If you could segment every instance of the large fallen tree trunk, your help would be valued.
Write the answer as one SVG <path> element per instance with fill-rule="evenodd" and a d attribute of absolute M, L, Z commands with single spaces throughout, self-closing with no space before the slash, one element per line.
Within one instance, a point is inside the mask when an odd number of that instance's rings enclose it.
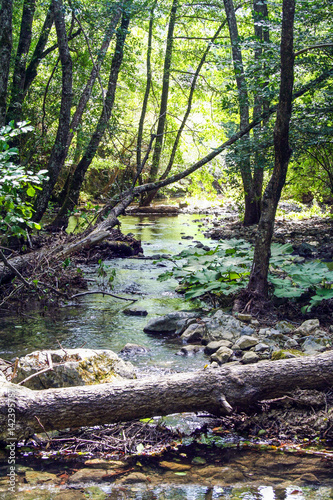
<path fill-rule="evenodd" d="M 277 361 L 264 361 L 254 365 L 227 366 L 220 368 L 210 368 L 196 372 L 176 374 L 158 377 L 150 377 L 113 384 L 108 383 L 99 385 L 35 391 L 6 382 L 0 382 L 0 436 L 1 440 L 22 439 L 38 432 L 71 427 L 88 426 L 126 421 L 136 419 L 182 412 L 206 411 L 216 415 L 230 414 L 235 410 L 247 410 L 261 400 L 282 396 L 297 388 L 304 389 L 324 389 L 333 385 L 333 351 L 316 356 L 302 357 Z M 15 427 L 11 424 L 15 418 Z"/>

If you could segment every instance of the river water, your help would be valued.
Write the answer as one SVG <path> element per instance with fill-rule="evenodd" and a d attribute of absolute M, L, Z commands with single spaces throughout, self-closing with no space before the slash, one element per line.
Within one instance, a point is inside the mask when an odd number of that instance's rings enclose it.
<path fill-rule="evenodd" d="M 157 262 L 135 258 L 107 260 L 104 264 L 107 274 L 115 267 L 114 293 L 138 299 L 133 306 L 147 309 L 148 317 L 128 316 L 123 313 L 124 308 L 129 307 L 129 303 L 105 296 L 95 295 L 83 297 L 75 304 L 69 304 L 50 314 L 37 314 L 32 310 L 24 317 L 8 316 L 0 318 L 0 357 L 9 359 L 26 354 L 37 349 L 58 349 L 58 341 L 66 348 L 76 348 L 85 344 L 85 348 L 111 349 L 118 353 L 127 342 L 143 345 L 150 350 L 147 354 L 131 358 L 131 362 L 137 367 L 138 376 L 146 373 L 194 370 L 201 368 L 207 363 L 207 359 L 202 352 L 192 357 L 177 356 L 180 345 L 176 340 L 163 336 L 154 336 L 143 333 L 143 328 L 150 318 L 173 311 L 191 309 L 195 305 L 184 302 L 183 297 L 174 291 L 178 282 L 172 279 L 162 282 L 157 281 L 158 275 L 172 266 L 168 261 Z M 95 497 L 92 489 L 85 485 L 80 486 L 86 498 L 125 498 L 139 500 L 157 499 L 202 500 L 216 499 L 235 500 L 284 500 L 333 499 L 333 492 L 330 479 L 330 472 L 322 475 L 320 485 L 311 482 L 311 478 L 303 483 L 298 481 L 286 483 L 286 470 L 280 457 L 279 464 L 269 474 L 258 469 L 251 471 L 253 460 L 251 456 L 242 464 L 244 457 L 238 456 L 229 467 L 243 474 L 246 467 L 247 480 L 221 487 L 217 483 L 207 487 L 207 479 L 192 475 L 189 484 L 185 478 L 174 475 L 174 482 L 163 475 L 157 484 L 123 484 L 120 489 L 110 484 L 98 485 Z M 217 243 L 203 238 L 200 227 L 203 223 L 198 215 L 183 215 L 163 217 L 151 216 L 128 216 L 121 218 L 123 234 L 131 233 L 142 242 L 145 257 L 159 254 L 175 254 L 198 241 L 213 247 Z M 21 486 L 21 491 L 14 498 L 49 499 L 60 499 L 59 490 L 49 486 L 46 491 L 33 490 L 38 486 Z M 91 290 L 96 288 L 98 266 L 87 266 L 82 269 L 89 280 Z M 212 459 L 212 464 L 222 459 L 218 452 Z M 66 498 L 81 498 L 75 495 L 71 497 L 67 489 Z"/>
<path fill-rule="evenodd" d="M 104 267 L 107 274 L 116 269 L 113 293 L 138 300 L 134 304 L 102 295 L 91 295 L 81 298 L 75 303 L 44 314 L 36 314 L 32 311 L 21 317 L 13 317 L 7 316 L 0 319 L 0 357 L 11 359 L 38 349 L 58 349 L 58 341 L 66 348 L 77 348 L 85 344 L 85 348 L 108 349 L 118 352 L 129 342 L 145 346 L 150 352 L 146 355 L 140 355 L 130 360 L 138 367 L 138 373 L 169 370 L 181 371 L 199 369 L 205 362 L 204 355 L 199 353 L 196 357 L 177 356 L 180 346 L 179 342 L 163 336 L 154 336 L 143 333 L 143 329 L 150 318 L 174 311 L 192 309 L 194 304 L 184 302 L 183 296 L 174 291 L 177 283 L 173 278 L 160 283 L 156 278 L 173 265 L 169 261 L 159 262 L 135 258 L 105 260 Z M 122 218 L 122 230 L 124 234 L 132 233 L 141 240 L 145 256 L 149 257 L 158 254 L 176 254 L 196 241 L 204 241 L 206 245 L 217 245 L 203 237 L 199 227 L 198 216 L 192 215 L 180 215 L 176 217 L 141 217 L 127 216 Z M 82 267 L 85 275 L 91 283 L 90 288 L 95 289 L 102 285 L 102 278 L 97 277 L 98 265 Z M 123 310 L 130 306 L 144 308 L 149 314 L 145 317 L 124 315 Z M 182 238 L 192 237 L 192 240 Z"/>

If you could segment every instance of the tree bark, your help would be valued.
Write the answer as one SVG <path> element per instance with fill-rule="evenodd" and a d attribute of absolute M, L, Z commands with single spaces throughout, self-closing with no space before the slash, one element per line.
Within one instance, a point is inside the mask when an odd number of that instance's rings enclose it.
<path fill-rule="evenodd" d="M 59 49 L 59 53 L 62 69 L 62 92 L 61 103 L 57 133 L 54 145 L 49 159 L 48 168 L 48 173 L 49 179 L 44 182 L 42 191 L 40 191 L 37 197 L 33 219 L 35 222 L 39 222 L 46 211 L 51 194 L 59 175 L 60 170 L 64 162 L 67 152 L 66 148 L 70 126 L 70 117 L 72 101 L 72 61 L 68 45 L 68 41 L 64 16 L 62 0 L 53 0 L 53 9 Z"/>
<path fill-rule="evenodd" d="M 1 5 L 0 12 L 0 87 L 0 127 L 4 126 L 6 123 L 7 95 L 8 91 L 8 83 L 10 64 L 12 45 L 12 0 L 3 0 Z"/>
<path fill-rule="evenodd" d="M 328 352 L 320 355 L 276 361 L 263 361 L 253 365 L 212 368 L 195 372 L 175 374 L 158 377 L 150 377 L 113 384 L 108 383 L 99 385 L 35 391 L 6 382 L 0 382 L 0 394 L 2 398 L 0 406 L 0 439 L 6 440 L 27 438 L 37 432 L 81 426 L 99 425 L 182 412 L 206 411 L 215 415 L 223 415 L 238 411 L 247 411 L 263 399 L 280 397 L 297 388 L 304 389 L 323 389 L 331 387 L 333 383 L 333 352 Z M 16 424 L 14 433 L 8 425 L 9 407 L 14 408 Z M 41 429 L 39 422 L 43 425 Z"/>
<path fill-rule="evenodd" d="M 273 235 L 275 216 L 277 207 L 285 181 L 290 157 L 292 153 L 289 143 L 289 127 L 292 109 L 294 73 L 293 31 L 295 7 L 295 0 L 283 0 L 283 12 L 281 42 L 281 76 L 279 101 L 275 126 L 274 131 L 274 141 L 275 161 L 273 173 L 264 194 L 262 208 L 262 212 L 259 224 L 256 238 L 254 255 L 248 290 L 255 293 L 259 297 L 266 297 L 268 292 L 268 287 L 267 278 L 269 266 L 271 239 Z"/>
<path fill-rule="evenodd" d="M 178 7 L 178 0 L 173 0 L 168 29 L 167 40 L 163 72 L 163 80 L 159 116 L 156 134 L 155 144 L 149 178 L 149 182 L 156 180 L 158 173 L 162 151 L 168 103 L 169 91 L 170 73 L 173 48 L 173 37 L 176 20 L 176 15 Z M 143 206 L 149 206 L 156 193 L 150 192 L 142 198 L 140 205 Z"/>
<path fill-rule="evenodd" d="M 26 70 L 24 85 L 24 90 L 23 97 L 25 97 L 33 81 L 37 75 L 37 70 L 40 62 L 43 57 L 44 51 L 48 40 L 49 34 L 53 25 L 54 19 L 52 6 L 52 2 L 46 15 L 44 23 L 37 43 L 32 57 L 30 62 Z"/>
<path fill-rule="evenodd" d="M 8 121 L 12 120 L 16 123 L 17 122 L 22 121 L 22 105 L 24 98 L 24 91 L 26 71 L 26 64 L 32 37 L 32 27 L 34 14 L 36 6 L 36 0 L 25 0 L 23 7 L 20 35 L 15 60 L 13 75 L 13 79 L 10 104 L 8 108 L 7 117 Z"/>

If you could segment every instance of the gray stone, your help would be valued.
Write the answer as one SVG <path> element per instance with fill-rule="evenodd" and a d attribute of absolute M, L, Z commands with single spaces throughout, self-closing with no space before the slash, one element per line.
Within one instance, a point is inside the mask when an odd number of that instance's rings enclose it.
<path fill-rule="evenodd" d="M 255 330 L 252 327 L 248 326 L 244 326 L 241 331 L 241 335 L 244 336 L 244 335 L 251 336 L 254 334 L 255 334 Z"/>
<path fill-rule="evenodd" d="M 198 316 L 198 313 L 192 312 L 185 312 L 181 311 L 179 312 L 173 312 L 163 316 L 152 318 L 147 324 L 144 328 L 144 332 L 149 333 L 175 333 L 183 326 L 187 326 L 186 321 L 190 319 Z"/>
<path fill-rule="evenodd" d="M 275 325 L 275 329 L 283 333 L 291 333 L 293 329 L 290 324 L 286 321 L 280 321 Z"/>
<path fill-rule="evenodd" d="M 303 343 L 302 346 L 302 350 L 307 354 L 315 354 L 319 352 L 322 352 L 326 350 L 326 342 L 321 339 L 317 339 L 313 336 L 309 336 Z"/>
<path fill-rule="evenodd" d="M 270 338 L 276 341 L 277 340 L 281 340 L 286 341 L 290 338 L 278 330 L 274 329 L 268 329 L 265 334 L 266 338 Z"/>
<path fill-rule="evenodd" d="M 204 335 L 206 330 L 204 325 L 196 323 L 192 324 L 186 328 L 186 330 L 182 333 L 181 338 L 184 342 L 192 342 L 197 341 L 202 339 Z"/>
<path fill-rule="evenodd" d="M 229 314 L 227 314 L 220 310 L 218 310 L 212 317 L 205 320 L 206 326 L 206 332 L 202 340 L 207 343 L 207 344 L 212 341 L 225 340 L 229 340 L 231 341 L 239 337 L 244 326 L 240 321 Z"/>
<path fill-rule="evenodd" d="M 241 363 L 246 364 L 256 363 L 258 362 L 260 358 L 259 357 L 256 353 L 252 351 L 247 351 L 249 352 L 245 352 L 243 356 L 242 355 Z"/>
<path fill-rule="evenodd" d="M 260 342 L 259 341 L 257 338 L 251 336 L 247 336 L 245 335 L 241 337 L 240 337 L 237 342 L 233 347 L 234 350 L 239 350 L 237 349 L 243 350 L 247 349 L 256 345 Z"/>
<path fill-rule="evenodd" d="M 263 352 L 269 350 L 270 350 L 270 346 L 261 342 L 257 344 L 254 349 L 256 353 L 257 352 Z"/>
<path fill-rule="evenodd" d="M 67 349 L 66 352 L 63 350 L 45 351 L 35 351 L 19 359 L 17 373 L 12 382 L 17 383 L 49 366 L 48 357 L 52 358 L 53 369 L 40 374 L 25 382 L 24 386 L 36 390 L 50 388 L 78 386 L 118 381 L 124 378 L 136 378 L 134 367 L 131 363 L 123 361 L 117 354 L 109 350 L 77 349 Z"/>
<path fill-rule="evenodd" d="M 143 346 L 136 344 L 128 343 L 121 349 L 120 354 L 121 354 L 129 356 L 132 356 L 140 354 L 145 354 L 149 352 L 151 350 Z"/>
<path fill-rule="evenodd" d="M 312 320 L 307 320 L 302 323 L 294 332 L 303 335 L 308 335 L 315 331 L 315 330 L 319 328 L 320 324 L 318 319 L 310 319 Z"/>
<path fill-rule="evenodd" d="M 175 354 L 185 356 L 191 356 L 198 353 L 198 352 L 202 352 L 204 348 L 202 345 L 195 345 L 192 344 L 184 346 Z"/>
<path fill-rule="evenodd" d="M 233 352 L 232 350 L 228 348 L 223 346 L 224 347 L 220 347 L 211 357 L 211 361 L 215 361 L 220 364 L 223 364 L 228 362 L 233 354 Z"/>
<path fill-rule="evenodd" d="M 128 308 L 123 310 L 123 314 L 130 316 L 146 316 L 148 315 L 148 311 L 142 308 Z"/>
<path fill-rule="evenodd" d="M 284 343 L 284 347 L 285 349 L 289 349 L 298 348 L 299 346 L 298 342 L 294 339 L 290 338 Z"/>
<path fill-rule="evenodd" d="M 226 347 L 231 348 L 232 344 L 233 343 L 227 340 L 221 340 L 219 341 L 213 341 L 206 345 L 204 350 L 205 354 L 210 355 L 217 351 L 220 347 Z"/>

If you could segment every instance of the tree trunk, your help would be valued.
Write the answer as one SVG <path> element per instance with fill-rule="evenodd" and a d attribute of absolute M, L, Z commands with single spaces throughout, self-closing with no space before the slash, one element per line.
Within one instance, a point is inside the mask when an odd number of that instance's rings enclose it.
<path fill-rule="evenodd" d="M 280 397 L 297 388 L 304 389 L 320 389 L 329 388 L 333 383 L 333 353 L 329 352 L 318 356 L 304 357 L 278 361 L 266 361 L 253 365 L 212 368 L 195 372 L 141 378 L 137 380 L 128 380 L 113 384 L 109 383 L 90 386 L 54 389 L 35 391 L 6 382 L 0 382 L 0 393 L 2 397 L 0 408 L 0 439 L 6 440 L 27 438 L 37 432 L 73 427 L 99 425 L 182 412 L 206 411 L 216 415 L 230 414 L 235 410 L 245 412 L 263 399 Z M 10 413 L 15 414 L 16 426 L 14 433 L 8 425 Z M 14 411 L 9 413 L 9 408 L 14 408 Z"/>
<path fill-rule="evenodd" d="M 0 83 L 0 127 L 4 126 L 6 122 L 7 95 L 11 53 L 12 47 L 12 0 L 3 0 L 0 10 Z"/>
<path fill-rule="evenodd" d="M 280 93 L 275 126 L 274 131 L 274 139 L 275 161 L 273 173 L 265 191 L 262 206 L 262 213 L 259 224 L 256 238 L 254 255 L 252 269 L 248 286 L 248 290 L 255 293 L 259 297 L 266 297 L 268 290 L 267 276 L 268 274 L 270 254 L 270 247 L 273 233 L 276 210 L 285 181 L 290 157 L 292 153 L 289 143 L 289 125 L 291 116 L 292 104 L 292 95 L 294 76 L 293 26 L 294 24 L 295 0 L 283 0 L 283 13 L 281 43 L 281 70 Z"/>
<path fill-rule="evenodd" d="M 24 91 L 26 71 L 26 64 L 32 37 L 32 27 L 34 14 L 36 6 L 36 0 L 25 0 L 23 7 L 20 35 L 15 60 L 13 75 L 13 79 L 11 95 L 11 100 L 8 108 L 7 117 L 8 121 L 12 120 L 16 123 L 17 122 L 22 121 L 22 105 L 24 98 Z"/>
<path fill-rule="evenodd" d="M 42 191 L 40 191 L 37 197 L 33 219 L 36 223 L 40 221 L 46 210 L 54 187 L 56 183 L 67 153 L 66 147 L 70 128 L 70 117 L 72 101 L 72 61 L 69 50 L 62 0 L 53 0 L 53 9 L 59 49 L 59 53 L 62 67 L 62 92 L 61 105 L 57 133 L 54 145 L 49 159 L 48 168 L 48 173 L 49 179 L 44 182 Z"/>
<path fill-rule="evenodd" d="M 178 0 L 173 0 L 170 17 L 167 38 L 166 50 L 164 62 L 163 75 L 163 79 L 161 99 L 158 124 L 157 128 L 155 144 L 149 178 L 149 182 L 153 182 L 156 180 L 160 164 L 166 120 L 169 93 L 170 71 L 172 58 L 173 44 L 173 35 L 176 22 L 176 15 L 178 7 Z M 141 201 L 140 206 L 149 206 L 156 193 L 152 191 L 144 196 Z"/>
<path fill-rule="evenodd" d="M 121 25 L 117 33 L 117 40 L 109 77 L 108 90 L 106 95 L 102 112 L 99 121 L 83 156 L 77 166 L 73 174 L 65 200 L 56 218 L 52 224 L 55 227 L 62 227 L 67 225 L 68 219 L 68 212 L 73 210 L 74 207 L 78 202 L 81 187 L 85 174 L 95 155 L 98 147 L 108 125 L 112 113 L 117 85 L 118 76 L 123 58 L 124 49 L 128 26 L 130 21 L 130 13 L 125 10 L 123 14 Z"/>
<path fill-rule="evenodd" d="M 224 4 L 228 23 L 232 52 L 234 71 L 238 92 L 238 98 L 240 121 L 240 130 L 246 129 L 249 124 L 249 101 L 246 81 L 245 77 L 237 23 L 233 0 L 224 0 Z M 244 225 L 247 226 L 257 223 L 259 219 L 258 213 L 260 200 L 256 200 L 251 169 L 251 160 L 249 146 L 249 133 L 246 133 L 242 139 L 244 150 L 244 156 L 239 166 L 242 178 L 245 202 Z"/>
<path fill-rule="evenodd" d="M 46 15 L 44 23 L 37 43 L 32 57 L 30 62 L 26 70 L 24 85 L 24 93 L 23 97 L 25 97 L 33 81 L 37 75 L 37 71 L 38 67 L 43 55 L 54 20 L 52 5 L 52 2 Z"/>

